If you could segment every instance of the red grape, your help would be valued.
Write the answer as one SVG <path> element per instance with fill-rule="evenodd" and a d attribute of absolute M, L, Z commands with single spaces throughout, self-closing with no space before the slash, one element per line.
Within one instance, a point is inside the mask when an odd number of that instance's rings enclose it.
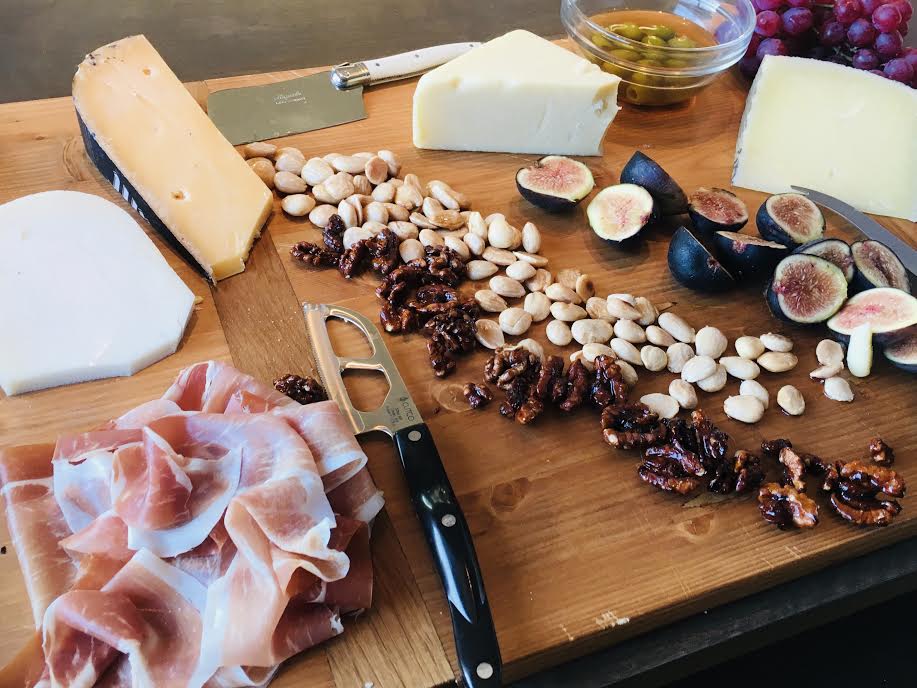
<path fill-rule="evenodd" d="M 811 8 L 813 4 L 813 0 L 787 0 L 790 7 L 803 8 Z"/>
<path fill-rule="evenodd" d="M 750 57 L 756 55 L 757 48 L 763 38 L 759 34 L 753 33 L 749 44 L 746 50 L 745 57 Z"/>
<path fill-rule="evenodd" d="M 757 50 L 756 55 L 761 61 L 767 55 L 787 55 L 788 51 L 786 45 L 782 40 L 775 38 L 767 38 L 761 42 Z"/>
<path fill-rule="evenodd" d="M 836 46 L 842 44 L 846 37 L 846 27 L 838 21 L 829 21 L 822 26 L 820 34 L 820 42 L 826 46 Z"/>
<path fill-rule="evenodd" d="M 902 17 L 902 19 L 905 24 L 910 21 L 913 14 L 913 6 L 906 0 L 895 0 L 890 4 L 897 8 Z"/>
<path fill-rule="evenodd" d="M 873 14 L 876 8 L 891 1 L 892 0 L 860 0 L 863 10 L 864 16 L 869 16 Z"/>
<path fill-rule="evenodd" d="M 884 73 L 889 79 L 905 83 L 909 83 L 914 75 L 912 67 L 905 59 L 897 58 L 886 63 L 883 69 Z"/>
<path fill-rule="evenodd" d="M 798 7 L 794 7 L 785 11 L 781 16 L 781 20 L 784 31 L 791 36 L 798 36 L 811 29 L 814 23 L 812 12 L 808 8 Z"/>
<path fill-rule="evenodd" d="M 760 66 L 760 59 L 753 55 L 743 57 L 739 62 L 739 68 L 741 73 L 749 79 L 753 79 Z"/>
<path fill-rule="evenodd" d="M 885 33 L 881 33 L 875 40 L 874 45 L 875 52 L 885 61 L 896 57 L 901 53 L 903 46 L 903 40 L 898 30 Z"/>
<path fill-rule="evenodd" d="M 898 9 L 892 5 L 882 5 L 875 10 L 872 15 L 872 22 L 874 27 L 881 32 L 888 32 L 896 30 L 903 20 Z"/>
<path fill-rule="evenodd" d="M 911 67 L 916 76 L 917 74 L 917 53 L 909 53 L 911 54 L 906 54 L 900 59 L 904 59 Z"/>
<path fill-rule="evenodd" d="M 757 0 L 756 4 L 760 7 L 761 10 L 776 10 L 780 8 L 784 4 L 784 0 Z"/>
<path fill-rule="evenodd" d="M 834 10 L 836 19 L 843 24 L 847 25 L 851 24 L 862 15 L 862 6 L 859 0 L 836 0 Z"/>
<path fill-rule="evenodd" d="M 851 63 L 854 68 L 865 70 L 871 70 L 876 69 L 881 64 L 878 55 L 872 50 L 867 48 L 863 48 L 856 51 L 853 55 Z"/>
<path fill-rule="evenodd" d="M 777 34 L 781 24 L 781 19 L 779 14 L 771 10 L 766 10 L 759 13 L 756 18 L 755 33 L 765 37 L 771 37 Z"/>
<path fill-rule="evenodd" d="M 878 33 L 868 20 L 861 18 L 854 21 L 849 27 L 847 33 L 847 39 L 851 46 L 860 48 L 867 47 L 873 43 Z"/>

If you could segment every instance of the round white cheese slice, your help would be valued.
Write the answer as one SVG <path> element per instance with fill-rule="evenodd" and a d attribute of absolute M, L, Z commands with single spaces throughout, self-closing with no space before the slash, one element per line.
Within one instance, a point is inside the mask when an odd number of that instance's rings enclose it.
<path fill-rule="evenodd" d="M 106 377 L 130 375 L 174 352 L 181 338 L 193 307 L 194 295 L 170 267 L 151 240 L 127 212 L 101 197 L 73 191 L 50 191 L 23 197 L 0 206 L 0 387 L 8 395 Z"/>

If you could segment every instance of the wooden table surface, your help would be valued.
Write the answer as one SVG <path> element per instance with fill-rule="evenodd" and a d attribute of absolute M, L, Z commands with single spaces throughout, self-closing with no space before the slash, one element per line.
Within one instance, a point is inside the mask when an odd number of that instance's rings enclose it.
<path fill-rule="evenodd" d="M 853 529 L 826 510 L 814 532 L 781 533 L 761 520 L 750 496 L 737 499 L 681 498 L 657 492 L 635 479 L 635 454 L 610 450 L 602 441 L 595 414 L 584 411 L 571 418 L 549 417 L 527 429 L 507 422 L 495 412 L 469 412 L 458 394 L 462 381 L 481 378 L 482 351 L 462 362 L 454 378 L 433 379 L 420 337 L 387 338 L 394 357 L 432 431 L 474 533 L 509 678 L 518 677 L 914 534 L 916 526 L 909 503 L 894 527 L 872 531 Z M 313 155 L 390 147 L 402 156 L 406 171 L 447 181 L 471 196 L 482 212 L 503 211 L 515 225 L 531 219 L 542 229 L 551 268 L 577 267 L 592 274 L 600 293 L 626 291 L 677 304 L 675 310 L 697 325 L 716 324 L 730 337 L 773 330 L 792 335 L 802 362 L 793 374 L 761 376 L 774 397 L 780 384 L 797 384 L 810 404 L 803 418 L 789 418 L 772 409 L 759 426 L 745 427 L 723 419 L 722 400 L 738 386 L 732 381 L 722 393 L 702 396 L 702 407 L 735 438 L 736 446 L 755 447 L 762 437 L 791 436 L 806 450 L 844 458 L 863 454 L 868 437 L 878 432 L 899 450 L 900 471 L 910 480 L 917 479 L 913 450 L 917 434 L 910 411 L 917 398 L 911 379 L 878 360 L 874 376 L 855 383 L 858 400 L 849 406 L 828 401 L 807 378 L 821 331 L 788 327 L 771 319 L 757 289 L 742 289 L 726 299 L 700 296 L 674 285 L 663 262 L 671 225 L 649 230 L 639 248 L 631 253 L 601 243 L 589 231 L 580 208 L 568 217 L 548 216 L 527 205 L 516 193 L 512 175 L 530 156 L 417 151 L 409 144 L 411 82 L 376 88 L 366 94 L 368 120 L 282 140 Z M 307 222 L 284 217 L 278 206 L 244 273 L 210 289 L 159 242 L 160 247 L 192 289 L 203 298 L 178 353 L 131 378 L 90 383 L 0 400 L 0 435 L 4 444 L 45 440 L 56 433 L 88 426 L 160 394 L 181 367 L 202 358 L 220 357 L 265 380 L 303 368 L 306 355 L 298 301 L 333 301 L 377 316 L 370 276 L 345 282 L 333 271 L 310 270 L 292 262 L 287 251 L 294 242 L 318 235 Z M 376 593 L 372 611 L 346 624 L 344 635 L 294 660 L 274 685 L 323 685 L 430 686 L 453 680 L 454 651 L 443 599 L 388 440 L 373 437 L 365 443 L 372 473 L 389 501 L 373 532 Z M 701 185 L 728 186 L 735 136 L 744 103 L 745 85 L 730 73 L 686 107 L 664 111 L 624 109 L 612 127 L 604 158 L 587 160 L 600 186 L 616 182 L 621 166 L 636 148 L 658 159 L 689 191 Z M 0 201 L 51 188 L 77 189 L 120 200 L 85 157 L 68 98 L 0 106 L 0 146 L 8 153 L 0 169 Z M 30 617 L 15 559 L 8 553 L 0 559 L 0 664 L 10 657 L 29 632 Z M 301 70 L 190 84 L 201 102 L 208 91 L 308 74 Z M 671 374 L 645 374 L 636 392 L 665 391 Z M 362 380 L 351 391 L 365 404 L 380 393 L 376 381 Z M 856 233 L 836 217 L 829 217 L 829 234 L 854 238 Z M 914 242 L 909 223 L 882 221 Z M 765 196 L 738 189 L 753 211 Z M 543 324 L 529 333 L 543 340 Z"/>

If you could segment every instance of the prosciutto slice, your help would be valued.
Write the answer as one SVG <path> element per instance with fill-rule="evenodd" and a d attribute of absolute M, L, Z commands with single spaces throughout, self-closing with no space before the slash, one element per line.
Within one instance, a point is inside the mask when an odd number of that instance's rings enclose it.
<path fill-rule="evenodd" d="M 267 685 L 284 660 L 343 631 L 340 615 L 369 607 L 373 595 L 368 523 L 383 506 L 382 496 L 368 474 L 366 458 L 333 402 L 301 405 L 226 364 L 210 361 L 184 369 L 162 399 L 152 400 L 90 431 L 60 436 L 56 444 L 0 449 L 0 492 L 41 638 L 29 644 L 3 673 L 28 686 L 75 688 L 79 686 L 226 688 Z"/>

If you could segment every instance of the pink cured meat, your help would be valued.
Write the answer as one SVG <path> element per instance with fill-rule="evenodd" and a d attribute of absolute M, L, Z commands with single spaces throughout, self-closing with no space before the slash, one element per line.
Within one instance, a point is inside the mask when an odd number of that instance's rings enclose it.
<path fill-rule="evenodd" d="M 182 371 L 176 381 L 163 395 L 163 399 L 174 402 L 182 409 L 188 411 L 201 411 L 211 413 L 224 413 L 233 394 L 241 390 L 248 391 L 265 400 L 272 406 L 298 405 L 295 401 L 251 377 L 220 361 L 208 361 L 193 365 Z"/>

